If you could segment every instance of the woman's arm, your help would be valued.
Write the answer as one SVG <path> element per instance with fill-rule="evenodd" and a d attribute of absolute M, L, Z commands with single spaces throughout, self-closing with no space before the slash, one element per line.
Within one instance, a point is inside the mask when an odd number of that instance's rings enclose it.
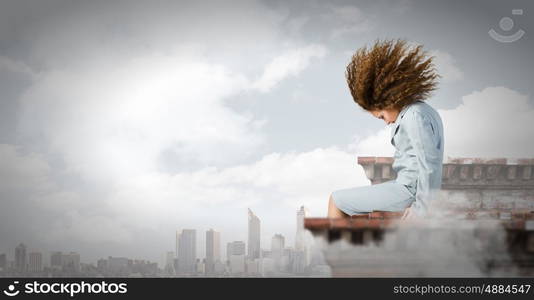
<path fill-rule="evenodd" d="M 430 202 L 432 201 L 436 191 L 432 188 L 436 185 L 431 181 L 436 179 L 435 173 L 439 171 L 439 164 L 442 164 L 440 153 L 437 145 L 439 137 L 435 131 L 429 118 L 422 113 L 416 110 L 409 111 L 405 123 L 407 134 L 414 149 L 419 168 L 417 180 L 416 199 L 412 205 L 411 209 L 418 216 L 424 216 L 427 214 Z"/>

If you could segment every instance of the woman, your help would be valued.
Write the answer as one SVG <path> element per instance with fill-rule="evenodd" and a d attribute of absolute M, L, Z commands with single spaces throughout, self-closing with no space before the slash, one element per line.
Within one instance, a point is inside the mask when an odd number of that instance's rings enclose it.
<path fill-rule="evenodd" d="M 396 179 L 378 184 L 337 190 L 330 194 L 328 216 L 332 218 L 376 211 L 404 211 L 402 219 L 411 219 L 427 215 L 429 206 L 441 186 L 444 143 L 442 121 L 437 111 L 424 101 L 436 87 L 439 75 L 435 72 L 431 57 L 421 50 L 421 46 L 409 47 L 404 39 L 395 41 L 377 41 L 371 49 L 363 48 L 358 50 L 347 67 L 346 74 L 348 85 L 354 100 L 360 107 L 388 124 L 393 124 L 391 142 L 396 149 L 392 166 L 397 175 Z"/>

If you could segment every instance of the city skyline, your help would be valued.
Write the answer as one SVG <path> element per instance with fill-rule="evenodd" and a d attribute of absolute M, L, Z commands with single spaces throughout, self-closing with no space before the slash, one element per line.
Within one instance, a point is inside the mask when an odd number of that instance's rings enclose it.
<path fill-rule="evenodd" d="M 155 262 L 157 268 L 161 267 L 160 273 L 167 276 L 184 274 L 188 275 L 202 273 L 209 275 L 217 274 L 219 268 L 219 275 L 225 272 L 220 270 L 222 263 L 223 269 L 229 267 L 230 274 L 237 275 L 241 274 L 260 275 L 258 266 L 252 267 L 252 263 L 257 263 L 265 258 L 274 259 L 271 268 L 277 270 L 283 268 L 281 260 L 286 251 L 303 251 L 305 257 L 302 261 L 303 266 L 296 269 L 301 270 L 309 265 L 309 248 L 312 244 L 300 243 L 294 247 L 285 245 L 285 238 L 282 234 L 276 233 L 272 236 L 270 245 L 266 247 L 259 247 L 260 229 L 260 219 L 248 208 L 249 225 L 252 229 L 249 239 L 255 246 L 248 247 L 249 243 L 244 241 L 231 241 L 226 244 L 226 253 L 222 252 L 222 246 L 220 242 L 221 233 L 211 228 L 205 232 L 206 236 L 206 256 L 202 258 L 197 255 L 196 247 L 197 243 L 197 229 L 186 228 L 176 231 L 175 240 L 175 251 L 165 251 L 166 258 L 163 263 Z M 71 275 L 80 273 L 83 265 L 87 268 L 93 267 L 100 271 L 105 270 L 118 270 L 127 266 L 133 262 L 142 262 L 151 265 L 150 260 L 117 256 L 108 256 L 108 258 L 100 258 L 93 262 L 83 261 L 80 254 L 76 252 L 48 251 L 48 256 L 37 250 L 29 251 L 27 245 L 21 242 L 15 249 L 14 259 L 10 261 L 5 253 L 0 253 L 0 274 L 11 270 L 25 274 L 39 274 L 45 270 L 57 272 L 70 272 Z M 302 205 L 296 212 L 297 221 L 295 230 L 296 236 L 301 235 L 306 231 L 301 221 L 305 216 L 305 209 Z M 202 272 L 198 271 L 198 262 L 202 262 Z M 253 272 L 248 273 L 251 268 L 255 268 Z M 43 256 L 50 259 L 44 261 Z M 226 256 L 226 260 L 221 259 Z"/>
<path fill-rule="evenodd" d="M 358 156 L 394 156 L 390 139 L 390 128 L 354 103 L 345 79 L 345 68 L 355 51 L 380 39 L 402 38 L 420 45 L 434 57 L 441 78 L 439 87 L 428 100 L 444 120 L 445 157 L 534 157 L 532 120 L 534 116 L 532 42 L 534 1 L 457 1 L 454 5 L 438 0 L 385 0 L 273 1 L 269 0 L 203 1 L 117 1 L 21 0 L 0 2 L 0 252 L 12 255 L 21 241 L 36 249 L 74 251 L 92 261 L 109 256 L 141 257 L 163 263 L 169 251 L 175 251 L 175 231 L 191 227 L 202 233 L 212 227 L 221 233 L 222 253 L 228 241 L 248 241 L 246 210 L 249 206 L 261 219 L 260 245 L 268 246 L 276 232 L 285 235 L 285 245 L 295 245 L 295 210 L 303 204 L 314 217 L 326 216 L 331 191 L 371 184 L 356 161 Z M 527 33 L 515 42 L 501 42 L 488 32 L 506 35 L 521 30 Z M 197 253 L 204 258 L 206 235 L 197 234 Z"/>

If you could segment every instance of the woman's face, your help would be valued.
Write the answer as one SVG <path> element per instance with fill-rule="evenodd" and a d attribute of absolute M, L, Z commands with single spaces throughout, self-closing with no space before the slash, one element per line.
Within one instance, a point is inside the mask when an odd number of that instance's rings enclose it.
<path fill-rule="evenodd" d="M 388 108 L 390 109 L 374 110 L 369 111 L 372 115 L 379 119 L 381 119 L 385 121 L 387 125 L 394 123 L 400 111 L 398 109 L 392 108 Z"/>

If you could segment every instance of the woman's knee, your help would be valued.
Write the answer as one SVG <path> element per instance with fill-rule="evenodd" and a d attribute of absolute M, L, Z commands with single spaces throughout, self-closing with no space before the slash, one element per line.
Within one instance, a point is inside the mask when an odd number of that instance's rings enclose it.
<path fill-rule="evenodd" d="M 332 195 L 335 193 L 330 193 L 329 198 L 329 203 L 334 204 L 335 204 L 334 196 Z"/>
<path fill-rule="evenodd" d="M 335 192 L 332 192 L 329 197 L 329 205 L 330 205 L 338 209 L 339 211 L 339 207 L 337 203 L 336 202 Z"/>

